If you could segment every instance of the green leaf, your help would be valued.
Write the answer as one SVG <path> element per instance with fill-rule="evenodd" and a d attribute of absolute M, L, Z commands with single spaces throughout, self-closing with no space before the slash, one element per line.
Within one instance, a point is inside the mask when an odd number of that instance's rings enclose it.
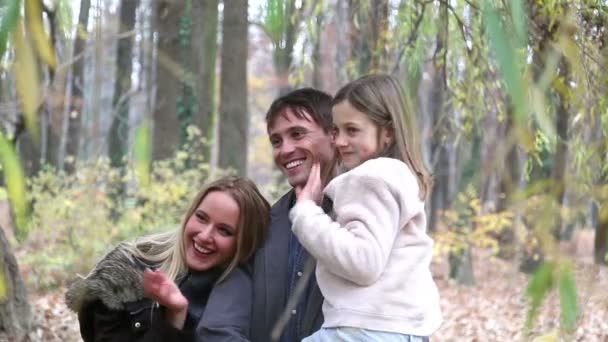
<path fill-rule="evenodd" d="M 9 2 L 9 3 L 4 14 L 0 20 L 0 59 L 2 59 L 7 48 L 8 43 L 8 39 L 15 28 L 20 16 L 21 0 L 13 0 Z"/>
<path fill-rule="evenodd" d="M 524 2 L 523 0 L 511 0 L 511 16 L 513 23 L 516 39 L 516 44 L 517 48 L 525 48 L 527 44 L 527 13 L 525 9 Z"/>
<path fill-rule="evenodd" d="M 526 328 L 530 329 L 536 317 L 539 308 L 547 294 L 552 289 L 554 282 L 555 264 L 551 262 L 546 262 L 534 273 L 526 290 L 526 294 L 530 299 L 531 301 L 526 322 Z"/>
<path fill-rule="evenodd" d="M 25 196 L 26 190 L 26 184 L 24 174 L 18 157 L 11 143 L 0 132 L 0 162 L 4 173 L 4 177 L 6 181 L 6 186 L 8 197 L 15 214 L 16 227 L 21 236 L 25 233 L 28 210 Z"/>
<path fill-rule="evenodd" d="M 509 95 L 513 103 L 515 110 L 515 118 L 518 123 L 522 124 L 525 118 L 527 111 L 526 99 L 524 87 L 522 67 L 524 64 L 524 57 L 518 51 L 509 38 L 509 33 L 504 22 L 500 18 L 496 8 L 487 0 L 484 4 L 484 16 L 489 38 L 490 47 L 497 59 L 499 68 L 503 77 Z"/>
<path fill-rule="evenodd" d="M 151 160 L 152 156 L 151 133 L 150 123 L 146 119 L 136 131 L 134 151 L 135 166 L 136 174 L 141 185 L 145 187 L 150 184 Z"/>
<path fill-rule="evenodd" d="M 286 27 L 288 25 L 287 21 L 292 19 L 286 17 L 286 0 L 266 0 L 264 23 L 266 30 L 274 44 L 279 45 L 281 44 L 281 40 Z"/>
<path fill-rule="evenodd" d="M 560 272 L 559 283 L 559 291 L 562 323 L 565 331 L 570 333 L 575 330 L 578 313 L 577 295 L 576 286 L 572 270 L 571 268 L 565 268 Z"/>

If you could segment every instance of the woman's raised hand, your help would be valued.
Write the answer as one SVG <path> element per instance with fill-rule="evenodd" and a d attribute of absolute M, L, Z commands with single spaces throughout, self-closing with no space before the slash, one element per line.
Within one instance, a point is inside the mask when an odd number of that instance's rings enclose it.
<path fill-rule="evenodd" d="M 146 296 L 155 301 L 166 308 L 166 318 L 175 328 L 182 329 L 186 318 L 188 306 L 188 301 L 174 282 L 165 275 L 162 271 L 158 270 L 153 271 L 148 269 L 144 271 L 143 279 L 144 291 Z"/>

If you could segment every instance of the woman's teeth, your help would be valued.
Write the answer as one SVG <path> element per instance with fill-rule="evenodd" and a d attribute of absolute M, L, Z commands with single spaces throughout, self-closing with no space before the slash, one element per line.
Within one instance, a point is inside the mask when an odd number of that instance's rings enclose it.
<path fill-rule="evenodd" d="M 208 254 L 212 253 L 212 251 L 203 247 L 198 245 L 199 244 L 194 243 L 194 248 L 199 252 L 204 254 Z"/>

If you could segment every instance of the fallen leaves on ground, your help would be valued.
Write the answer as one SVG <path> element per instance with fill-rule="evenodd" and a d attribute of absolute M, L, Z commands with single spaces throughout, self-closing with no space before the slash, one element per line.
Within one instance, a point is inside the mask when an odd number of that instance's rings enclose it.
<path fill-rule="evenodd" d="M 608 268 L 595 265 L 588 261 L 578 260 L 576 274 L 580 315 L 576 331 L 570 336 L 564 336 L 559 329 L 559 299 L 556 293 L 549 295 L 542 306 L 533 328 L 529 334 L 525 334 L 524 327 L 528 306 L 524 293 L 530 276 L 518 272 L 515 264 L 492 258 L 485 251 L 476 251 L 474 255 L 475 286 L 459 286 L 446 278 L 445 265 L 437 263 L 432 266 L 440 292 L 444 321 L 441 327 L 432 338 L 433 341 L 537 341 L 563 341 L 608 342 L 608 293 L 606 289 L 608 282 Z M 30 340 L 51 342 L 80 340 L 77 316 L 67 309 L 63 299 L 65 287 L 47 294 L 32 296 L 32 305 L 35 316 L 36 323 L 30 334 Z M 0 334 L 0 340 L 5 340 Z"/>

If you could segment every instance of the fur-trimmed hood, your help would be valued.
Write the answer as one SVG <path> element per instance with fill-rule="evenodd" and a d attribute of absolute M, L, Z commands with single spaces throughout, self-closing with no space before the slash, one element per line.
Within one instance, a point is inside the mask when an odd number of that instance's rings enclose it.
<path fill-rule="evenodd" d="M 125 244 L 119 244 L 116 248 L 111 251 L 99 261 L 87 277 L 79 279 L 72 283 L 66 292 L 65 299 L 67 306 L 75 312 L 79 312 L 85 303 L 99 300 L 106 306 L 111 309 L 119 310 L 124 309 L 126 303 L 142 299 L 144 297 L 143 286 L 143 275 L 146 265 L 131 254 Z"/>

